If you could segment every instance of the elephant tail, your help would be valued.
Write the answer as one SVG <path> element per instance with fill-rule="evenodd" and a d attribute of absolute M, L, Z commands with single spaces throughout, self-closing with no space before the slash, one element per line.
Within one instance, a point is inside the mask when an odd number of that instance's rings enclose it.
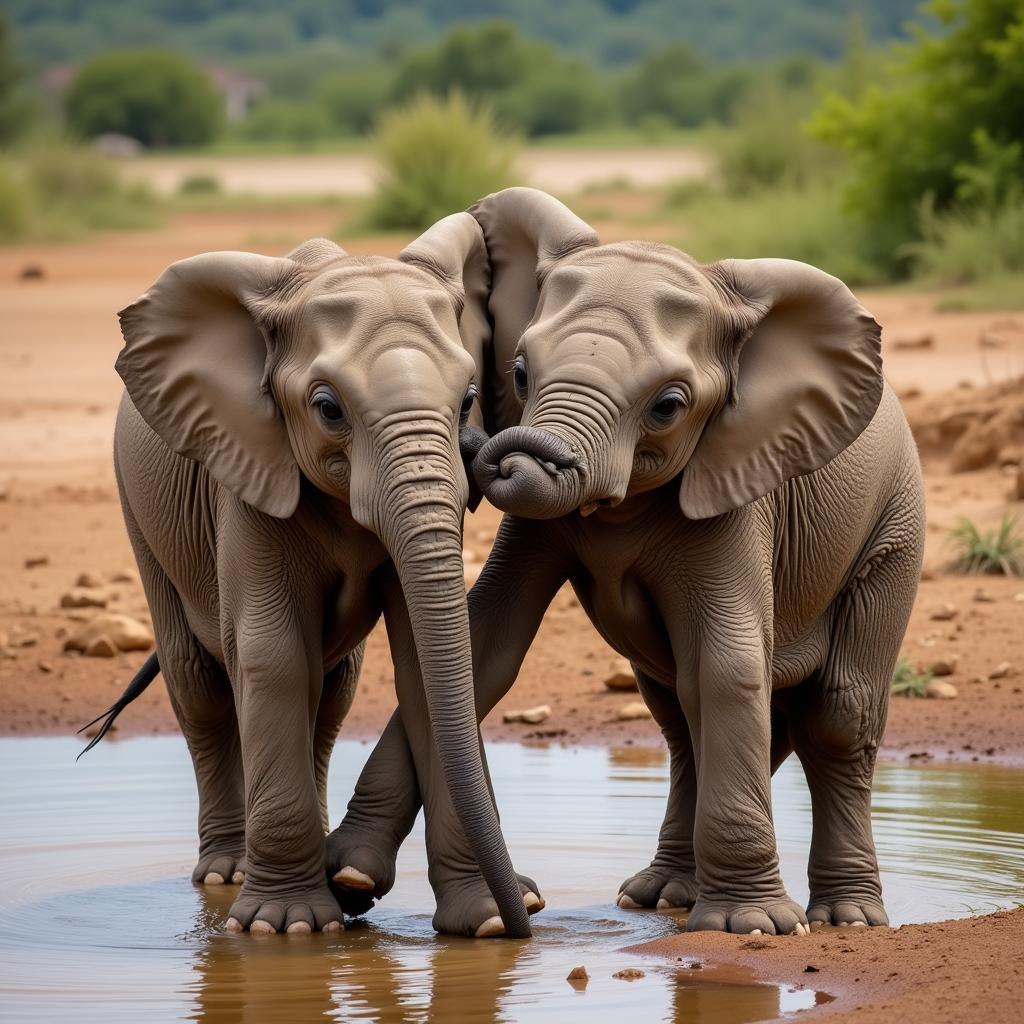
<path fill-rule="evenodd" d="M 77 735 L 104 718 L 103 724 L 96 734 L 78 756 L 76 760 L 102 740 L 122 710 L 141 695 L 158 674 L 160 669 L 157 653 L 154 651 L 146 660 L 122 694 L 112 706 L 77 731 Z"/>

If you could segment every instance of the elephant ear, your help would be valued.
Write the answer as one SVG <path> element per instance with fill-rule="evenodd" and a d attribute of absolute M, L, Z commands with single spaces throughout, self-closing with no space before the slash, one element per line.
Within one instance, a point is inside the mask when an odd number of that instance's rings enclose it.
<path fill-rule="evenodd" d="M 239 252 L 214 252 L 172 263 L 149 290 L 118 314 L 125 345 L 115 362 L 129 395 L 145 421 L 173 451 L 202 463 L 215 479 L 242 500 L 273 517 L 291 516 L 298 502 L 300 479 L 284 421 L 265 383 L 268 343 L 254 315 L 258 305 L 295 277 L 298 267 L 292 260 Z"/>
<path fill-rule="evenodd" d="M 520 407 L 505 371 L 511 364 L 519 339 L 535 315 L 544 276 L 558 260 L 579 250 L 600 244 L 596 231 L 550 194 L 532 188 L 516 187 L 491 194 L 477 202 L 469 211 L 483 229 L 491 275 L 489 309 L 493 327 L 494 366 L 504 372 L 493 374 L 498 390 L 495 406 L 495 428 L 502 429 L 519 423 Z"/>
<path fill-rule="evenodd" d="M 740 326 L 725 357 L 731 360 L 732 392 L 724 407 L 708 422 L 681 478 L 680 505 L 687 518 L 710 518 L 754 501 L 789 480 L 817 470 L 850 445 L 869 423 L 880 401 L 883 386 L 879 325 L 841 281 L 809 265 L 785 259 L 727 260 L 704 269 L 737 308 L 734 312 Z"/>

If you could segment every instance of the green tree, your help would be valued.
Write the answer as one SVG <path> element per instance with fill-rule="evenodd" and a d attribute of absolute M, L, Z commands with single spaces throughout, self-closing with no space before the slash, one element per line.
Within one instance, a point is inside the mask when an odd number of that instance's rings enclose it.
<path fill-rule="evenodd" d="M 10 34 L 7 20 L 0 15 L 0 145 L 5 145 L 13 141 L 24 133 L 33 114 L 32 105 L 23 92 L 23 69 L 16 56 L 10 42 Z"/>
<path fill-rule="evenodd" d="M 155 50 L 137 50 L 103 53 L 84 64 L 77 74 L 67 95 L 65 108 L 69 126 L 81 136 L 90 137 L 106 132 L 117 132 L 133 137 L 148 146 L 202 145 L 216 137 L 223 122 L 223 100 L 204 73 L 186 57 L 173 51 Z"/>
<path fill-rule="evenodd" d="M 712 81 L 707 67 L 699 55 L 687 44 L 673 44 L 651 53 L 626 75 L 622 87 L 622 107 L 627 119 L 633 123 L 652 116 L 662 118 L 677 126 L 694 126 L 707 118 L 712 99 Z"/>
<path fill-rule="evenodd" d="M 817 136 L 846 150 L 852 158 L 852 178 L 847 197 L 852 208 L 895 244 L 913 237 L 919 229 L 919 211 L 926 196 L 931 209 L 939 211 L 984 193 L 989 197 L 1010 191 L 1010 183 L 1024 181 L 1024 5 L 1020 0 L 931 0 L 924 10 L 940 23 L 941 34 L 931 35 L 920 29 L 913 43 L 899 47 L 886 84 L 867 87 L 858 99 L 830 93 L 811 126 Z"/>

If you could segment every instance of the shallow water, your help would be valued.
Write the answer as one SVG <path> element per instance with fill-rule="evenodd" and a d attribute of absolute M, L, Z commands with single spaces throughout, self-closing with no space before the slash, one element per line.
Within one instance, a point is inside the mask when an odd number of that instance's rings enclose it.
<path fill-rule="evenodd" d="M 599 1020 L 630 1012 L 637 1020 L 742 1023 L 808 1008 L 820 997 L 808 989 L 750 983 L 712 969 L 692 970 L 620 952 L 625 947 L 678 929 L 675 915 L 620 911 L 611 903 L 620 881 L 650 860 L 667 790 L 667 762 L 663 750 L 488 746 L 506 834 L 518 869 L 538 879 L 547 901 L 531 942 L 440 939 L 430 929 L 432 905 L 419 825 L 401 854 L 397 887 L 377 910 L 339 936 L 229 936 L 220 931 L 234 888 L 193 889 L 188 880 L 195 848 L 195 797 L 190 762 L 180 738 L 107 741 L 75 765 L 79 744 L 68 739 L 0 740 L 0 1019 L 22 1021 L 36 1019 L 257 1021 L 327 1019 L 382 1021 Z M 943 919 L 1015 904 L 1024 889 L 1024 772 L 1002 767 L 879 765 L 875 794 L 875 828 L 889 913 L 894 923 Z M 809 802 L 798 764 L 784 765 L 774 784 L 774 805 L 784 877 L 793 897 L 804 901 Z M 331 772 L 331 821 L 338 821 L 368 746 L 339 743 Z M 573 988 L 564 978 L 579 963 L 592 977 L 585 989 Z M 638 966 L 646 976 L 630 983 L 611 975 Z"/>

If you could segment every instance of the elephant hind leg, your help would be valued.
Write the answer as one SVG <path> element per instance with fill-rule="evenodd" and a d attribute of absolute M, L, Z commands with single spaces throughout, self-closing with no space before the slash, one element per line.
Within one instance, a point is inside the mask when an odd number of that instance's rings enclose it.
<path fill-rule="evenodd" d="M 861 568 L 836 603 L 832 643 L 823 669 L 800 707 L 790 709 L 790 734 L 806 775 L 811 796 L 813 823 L 808 869 L 810 892 L 808 919 L 812 924 L 887 925 L 871 825 L 871 792 L 876 755 L 884 731 L 892 674 L 912 606 L 920 573 L 921 547 L 897 523 L 882 524 Z"/>
<path fill-rule="evenodd" d="M 125 521 L 145 589 L 154 627 L 157 650 L 170 701 L 192 757 L 199 799 L 199 854 L 191 881 L 206 884 L 241 883 L 245 876 L 245 810 L 239 733 L 231 687 L 223 667 L 203 648 L 189 626 L 180 597 L 146 543 L 130 509 L 125 505 Z"/>

